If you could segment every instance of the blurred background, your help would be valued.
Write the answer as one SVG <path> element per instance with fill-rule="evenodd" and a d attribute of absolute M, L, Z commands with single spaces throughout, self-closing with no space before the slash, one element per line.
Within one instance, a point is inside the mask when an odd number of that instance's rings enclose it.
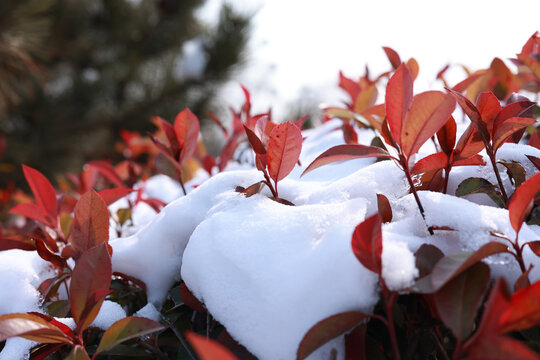
<path fill-rule="evenodd" d="M 381 47 L 390 46 L 405 60 L 414 57 L 421 67 L 414 91 L 442 88 L 442 83 L 435 80 L 437 73 L 448 64 L 447 79 L 451 85 L 465 78 L 464 64 L 471 70 L 487 68 L 495 55 L 506 61 L 520 51 L 523 44 L 538 28 L 537 15 L 540 11 L 539 0 L 523 0 L 515 4 L 497 1 L 347 1 L 317 2 L 305 0 L 182 0 L 1 0 L 0 5 L 0 187 L 10 179 L 21 179 L 20 163 L 37 168 L 50 178 L 61 172 L 78 170 L 87 161 L 100 158 L 116 159 L 115 147 L 121 128 L 144 133 L 155 129 L 148 119 L 155 114 L 170 120 L 182 109 L 188 107 L 201 118 L 204 132 L 211 132 L 213 125 L 206 114 L 211 111 L 227 119 L 229 106 L 238 107 L 243 100 L 240 82 L 251 91 L 255 114 L 272 108 L 274 120 L 283 121 L 308 113 L 316 115 L 321 102 L 337 106 L 346 96 L 337 86 L 339 70 L 353 79 L 363 74 L 367 64 L 374 75 L 392 69 Z"/>

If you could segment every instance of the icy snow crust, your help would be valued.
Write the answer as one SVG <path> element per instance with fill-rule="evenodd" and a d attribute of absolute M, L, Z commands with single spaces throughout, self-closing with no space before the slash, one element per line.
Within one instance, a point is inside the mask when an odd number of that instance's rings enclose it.
<path fill-rule="evenodd" d="M 473 251 L 485 243 L 496 239 L 490 236 L 490 231 L 503 233 L 512 238 L 516 237 L 509 222 L 507 210 L 495 208 L 487 196 L 481 194 L 462 198 L 433 192 L 419 192 L 429 225 L 452 228 L 457 231 L 438 231 L 430 236 L 401 172 L 392 161 L 376 162 L 372 158 L 327 165 L 300 178 L 303 169 L 318 155 L 332 146 L 344 143 L 338 121 L 331 121 L 314 130 L 305 131 L 301 162 L 278 186 L 280 196 L 292 202 L 297 206 L 288 206 L 269 200 L 269 191 L 247 198 L 235 191 L 236 186 L 246 187 L 263 179 L 260 172 L 245 164 L 231 164 L 226 171 L 206 180 L 203 174 L 187 185 L 189 194 L 183 197 L 176 183 L 163 176 L 155 177 L 143 184 L 146 196 L 159 198 L 170 203 L 158 214 L 141 202 L 134 210 L 134 229 L 141 228 L 133 235 L 112 240 L 113 254 L 113 270 L 138 278 L 146 283 L 149 303 L 136 314 L 159 320 L 159 310 L 174 282 L 182 278 L 215 318 L 225 326 L 231 335 L 260 359 L 294 359 L 302 337 L 317 322 L 330 315 L 351 310 L 372 311 L 378 299 L 378 281 L 376 276 L 361 265 L 351 251 L 351 235 L 356 225 L 377 211 L 376 193 L 385 194 L 390 200 L 394 217 L 391 223 L 383 225 L 383 276 L 390 290 L 406 291 L 418 275 L 413 253 L 422 243 L 434 244 L 447 254 L 463 251 Z M 0 286 L 3 290 L 0 313 L 39 311 L 39 295 L 35 289 L 48 275 L 48 266 L 33 253 L 12 250 L 0 253 Z M 498 153 L 499 159 L 520 161 L 530 178 L 536 171 L 526 158 L 526 154 L 540 157 L 540 151 L 525 145 L 505 144 Z M 494 176 L 489 167 L 459 167 L 452 170 L 448 193 L 453 195 L 460 181 L 472 176 L 480 176 L 494 182 Z M 511 257 L 495 255 L 485 261 L 492 266 L 494 276 L 504 276 L 512 281 L 519 275 L 518 266 Z M 106 302 L 94 324 L 104 328 L 126 315 L 122 308 Z M 33 343 L 17 338 L 8 340 L 0 359 L 22 358 Z M 338 358 L 343 358 L 343 337 L 331 342 L 311 355 L 310 359 L 327 359 L 333 347 L 338 350 Z M 523 242 L 540 239 L 540 227 L 523 225 L 519 240 Z M 526 246 L 524 256 L 527 263 L 537 262 L 531 273 L 532 282 L 540 278 L 538 259 Z M 359 143 L 369 144 L 374 135 L 372 131 L 359 130 Z M 417 155 L 418 159 L 434 151 L 429 143 Z M 501 174 L 510 194 L 513 188 L 502 167 Z M 124 207 L 121 199 L 111 209 Z M 60 319 L 65 323 L 73 326 L 72 319 Z"/>

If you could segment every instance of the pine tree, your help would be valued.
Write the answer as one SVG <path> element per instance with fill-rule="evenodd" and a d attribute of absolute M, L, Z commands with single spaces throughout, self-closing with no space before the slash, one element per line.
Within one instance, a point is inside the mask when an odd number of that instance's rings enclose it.
<path fill-rule="evenodd" d="M 249 20 L 228 6 L 222 7 L 218 23 L 211 27 L 199 23 L 194 13 L 204 0 L 20 0 L 0 2 L 0 133 L 8 139 L 3 161 L 17 166 L 3 167 L 18 172 L 18 163 L 23 163 L 41 170 L 51 177 L 66 170 L 77 171 L 85 161 L 103 157 L 110 158 L 114 156 L 113 144 L 118 138 L 119 130 L 124 128 L 143 132 L 154 129 L 149 122 L 150 116 L 157 115 L 170 119 L 180 110 L 187 106 L 200 115 L 211 109 L 215 93 L 242 61 L 248 34 Z M 15 174 L 0 175 L 0 185 Z"/>

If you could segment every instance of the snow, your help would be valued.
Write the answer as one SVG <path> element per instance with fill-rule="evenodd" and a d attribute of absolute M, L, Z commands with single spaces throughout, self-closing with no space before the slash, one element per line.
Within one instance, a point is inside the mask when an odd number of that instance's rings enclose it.
<path fill-rule="evenodd" d="M 232 336 L 260 359 L 293 359 L 302 337 L 317 322 L 336 313 L 353 310 L 371 312 L 379 298 L 378 277 L 362 266 L 351 250 L 351 236 L 356 225 L 377 211 L 376 194 L 384 194 L 389 199 L 393 212 L 393 221 L 383 225 L 382 275 L 389 289 L 405 293 L 418 276 L 413 253 L 424 243 L 435 245 L 447 254 L 463 251 L 473 251 L 489 241 L 501 241 L 490 234 L 497 231 L 515 239 L 515 234 L 509 222 L 507 210 L 496 208 L 491 200 L 482 194 L 460 198 L 452 196 L 460 182 L 471 176 L 484 177 L 495 184 L 491 166 L 456 167 L 451 171 L 448 194 L 421 191 L 419 195 L 425 209 L 426 223 L 422 217 L 402 173 L 393 161 L 357 160 L 327 165 L 302 176 L 302 172 L 313 159 L 329 147 L 344 143 L 339 122 L 334 120 L 306 132 L 299 166 L 278 185 L 279 195 L 297 206 L 287 206 L 269 199 L 268 189 L 248 198 L 234 190 L 238 186 L 246 187 L 261 180 L 263 175 L 247 162 L 230 164 L 225 171 L 210 177 L 201 172 L 187 185 L 188 195 L 184 197 L 178 184 L 166 176 L 156 176 L 137 186 L 143 187 L 143 196 L 157 198 L 170 203 L 158 214 L 141 201 L 133 210 L 133 223 L 122 228 L 123 237 L 115 238 L 115 228 L 111 225 L 111 238 L 113 270 L 139 279 L 146 284 L 148 303 L 134 315 L 160 320 L 160 309 L 174 283 L 182 279 L 207 308 L 214 318 L 224 325 Z M 40 299 L 36 287 L 52 273 L 46 264 L 33 252 L 11 250 L 0 252 L 0 284 L 3 294 L 0 304 L 0 313 L 39 311 Z M 525 145 L 505 144 L 498 153 L 498 159 L 518 161 L 524 166 L 528 178 L 537 171 L 523 154 L 540 156 L 540 151 Z M 519 267 L 511 257 L 498 255 L 486 259 L 495 276 L 504 276 L 511 282 L 519 275 Z M 118 304 L 106 300 L 93 325 L 105 329 L 127 314 Z M 22 339 L 9 339 L 0 355 L 0 359 L 23 358 L 33 343 Z M 343 337 L 338 337 L 311 355 L 310 359 L 326 359 L 336 350 L 338 360 L 344 357 Z M 530 275 L 532 281 L 540 280 L 540 267 L 536 256 L 525 246 L 524 255 L 526 265 L 536 263 Z M 521 242 L 536 240 L 540 237 L 540 227 L 524 225 L 519 236 Z M 359 130 L 361 143 L 370 143 L 373 131 Z M 110 206 L 112 212 L 127 206 L 127 199 L 122 199 Z M 501 174 L 510 195 L 513 188 L 503 168 Z M 454 230 L 436 230 L 433 236 L 429 235 L 426 225 L 447 228 Z M 425 145 L 419 158 L 433 151 L 430 145 Z M 75 326 L 72 319 L 59 319 L 71 327 Z"/>

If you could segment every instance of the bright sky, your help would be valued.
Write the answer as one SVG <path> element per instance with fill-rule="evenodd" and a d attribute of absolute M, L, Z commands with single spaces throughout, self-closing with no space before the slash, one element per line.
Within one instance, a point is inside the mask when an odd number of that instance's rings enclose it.
<path fill-rule="evenodd" d="M 496 0 L 455 0 L 451 1 L 425 0 L 372 0 L 368 1 L 336 0 L 331 1 L 297 0 L 236 0 L 231 3 L 239 10 L 254 13 L 248 67 L 237 76 L 237 81 L 246 85 L 253 95 L 256 111 L 264 111 L 271 105 L 278 118 L 285 115 L 285 109 L 303 97 L 336 105 L 346 97 L 337 87 L 338 71 L 342 70 L 345 75 L 352 77 L 362 75 L 366 63 L 374 75 L 391 67 L 381 47 L 388 46 L 397 51 L 403 60 L 415 57 L 420 66 L 420 74 L 415 86 L 416 92 L 440 86 L 433 81 L 439 70 L 449 63 L 466 65 L 472 70 L 488 67 L 494 56 L 505 59 L 515 56 L 527 39 L 540 28 L 537 17 L 540 12 L 540 0 L 522 0 L 515 2 Z M 240 91 L 234 83 L 222 94 L 224 101 L 237 104 L 242 100 Z M 217 6 L 224 0 L 210 0 L 200 13 L 202 17 L 208 19 L 215 15 Z M 450 74 L 455 81 L 461 80 L 464 73 L 456 66 Z"/>

